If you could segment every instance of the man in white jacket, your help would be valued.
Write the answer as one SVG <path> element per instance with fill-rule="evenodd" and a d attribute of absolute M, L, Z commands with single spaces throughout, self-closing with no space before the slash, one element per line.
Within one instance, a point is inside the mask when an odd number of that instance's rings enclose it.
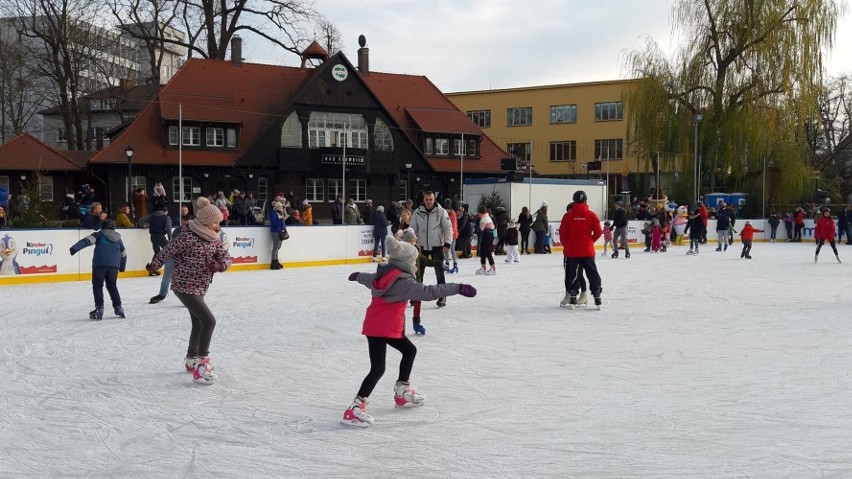
<path fill-rule="evenodd" d="M 417 244 L 420 248 L 423 255 L 431 258 L 434 266 L 438 284 L 445 284 L 443 265 L 443 259 L 450 251 L 453 235 L 452 227 L 447 212 L 436 202 L 435 193 L 428 190 L 424 195 L 422 204 L 413 214 L 411 226 L 417 237 Z M 438 298 L 437 305 L 441 307 L 446 306 L 446 297 Z M 426 265 L 422 265 L 420 273 L 422 275 Z"/>

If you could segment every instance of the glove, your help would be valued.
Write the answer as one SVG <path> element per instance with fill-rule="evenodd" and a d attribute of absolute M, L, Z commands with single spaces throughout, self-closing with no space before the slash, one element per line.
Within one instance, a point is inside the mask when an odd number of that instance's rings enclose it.
<path fill-rule="evenodd" d="M 477 291 L 473 286 L 466 284 L 460 284 L 459 287 L 459 294 L 460 294 L 466 297 L 472 297 L 476 296 L 477 292 Z"/>
<path fill-rule="evenodd" d="M 354 272 L 350 274 L 348 278 L 349 281 L 357 281 L 358 272 Z"/>
<path fill-rule="evenodd" d="M 147 271 L 151 273 L 155 273 L 157 270 L 151 263 L 147 263 L 145 267 Z"/>
<path fill-rule="evenodd" d="M 207 262 L 207 267 L 209 271 L 214 273 L 219 272 L 224 272 L 225 270 L 225 265 L 220 262 L 215 260 L 211 260 Z"/>
<path fill-rule="evenodd" d="M 72 248 L 70 248 L 70 254 L 71 256 L 75 255 L 76 251 Z"/>

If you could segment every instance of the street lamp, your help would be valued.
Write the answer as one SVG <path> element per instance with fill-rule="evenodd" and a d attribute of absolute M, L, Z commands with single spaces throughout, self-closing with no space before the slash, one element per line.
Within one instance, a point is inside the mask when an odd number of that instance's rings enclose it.
<path fill-rule="evenodd" d="M 134 205 L 132 199 L 132 190 L 133 186 L 132 173 L 132 159 L 134 152 L 132 146 L 128 145 L 125 152 L 127 158 L 128 166 L 128 194 L 126 198 L 131 210 L 131 218 L 134 218 Z"/>
<path fill-rule="evenodd" d="M 407 175 L 406 194 L 406 198 L 404 199 L 408 200 L 411 196 L 410 192 L 411 176 L 411 170 L 414 164 L 410 163 L 406 163 L 405 166 L 407 170 Z"/>
<path fill-rule="evenodd" d="M 699 125 L 703 120 L 703 114 L 696 114 L 694 117 L 694 200 L 697 205 L 700 193 L 700 169 L 698 151 L 698 131 Z"/>

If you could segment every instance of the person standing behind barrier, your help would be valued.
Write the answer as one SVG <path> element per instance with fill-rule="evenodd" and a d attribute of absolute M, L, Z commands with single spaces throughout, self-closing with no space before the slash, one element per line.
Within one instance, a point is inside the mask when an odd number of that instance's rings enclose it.
<path fill-rule="evenodd" d="M 794 219 L 792 213 L 787 212 L 784 217 L 783 220 L 785 227 L 786 232 L 787 242 L 792 242 L 794 238 L 793 231 L 793 227 Z"/>
<path fill-rule="evenodd" d="M 780 217 L 778 213 L 773 210 L 770 214 L 768 221 L 768 223 L 770 226 L 770 242 L 775 243 L 777 234 L 777 229 L 780 223 Z"/>
<path fill-rule="evenodd" d="M 529 245 L 529 235 L 532 230 L 533 219 L 528 207 L 524 206 L 518 218 L 518 222 L 520 237 L 520 254 L 530 254 Z"/>
<path fill-rule="evenodd" d="M 630 254 L 627 234 L 628 230 L 628 220 L 627 213 L 621 201 L 615 202 L 616 208 L 613 221 L 613 251 L 612 258 L 618 258 L 619 254 L 619 246 L 623 247 L 625 251 L 625 258 L 630 259 Z"/>
<path fill-rule="evenodd" d="M 283 204 L 279 201 L 272 201 L 269 214 L 270 224 L 270 230 L 272 241 L 272 248 L 270 268 L 272 271 L 284 268 L 280 263 L 278 254 L 286 233 L 286 227 L 285 222 L 289 216 L 286 212 Z"/>
<path fill-rule="evenodd" d="M 586 192 L 579 190 L 573 194 L 573 204 L 570 210 L 564 214 L 559 229 L 560 238 L 563 245 L 563 263 L 565 270 L 565 278 L 566 294 L 560 304 L 564 306 L 573 306 L 578 305 L 581 276 L 584 272 L 589 280 L 589 287 L 595 300 L 595 305 L 600 307 L 602 303 L 601 299 L 602 285 L 601 278 L 597 270 L 595 262 L 595 242 L 603 235 L 599 217 L 588 208 Z"/>
<path fill-rule="evenodd" d="M 466 210 L 464 206 L 459 205 L 459 206 L 456 212 L 457 216 L 457 225 L 459 233 L 459 237 L 457 239 L 457 247 L 460 251 L 460 258 L 464 259 L 472 257 L 471 250 L 471 243 L 473 232 L 473 223 L 470 215 Z"/>
<path fill-rule="evenodd" d="M 386 237 L 388 234 L 388 222 L 384 212 L 384 207 L 380 205 L 376 209 L 372 216 L 374 246 L 372 262 L 376 262 L 385 261 L 387 258 L 386 241 Z M 377 257 L 377 253 L 381 246 L 381 256 Z"/>
<path fill-rule="evenodd" d="M 852 204 L 846 208 L 841 210 L 838 215 L 838 233 L 837 242 L 842 243 L 843 236 L 846 235 L 847 239 L 847 245 L 852 244 L 852 238 L 850 234 L 850 216 L 852 216 Z"/>
<path fill-rule="evenodd" d="M 536 236 L 534 246 L 534 250 L 536 254 L 545 254 L 546 252 L 544 246 L 545 240 L 545 236 L 548 230 L 548 219 L 547 215 L 548 203 L 544 201 L 536 214 L 535 219 L 532 225 L 532 229 Z"/>
<path fill-rule="evenodd" d="M 802 242 L 802 234 L 804 227 L 804 221 L 805 213 L 803 207 L 797 207 L 794 216 L 794 235 L 793 242 Z"/>
<path fill-rule="evenodd" d="M 435 193 L 431 191 L 425 191 L 423 198 L 423 204 L 413 213 L 411 225 L 417 238 L 418 245 L 421 249 L 424 256 L 431 257 L 434 267 L 438 284 L 445 284 L 443 264 L 443 259 L 450 251 L 453 233 L 448 214 L 436 201 Z M 442 297 L 437 300 L 438 307 L 446 306 L 446 298 Z"/>
<path fill-rule="evenodd" d="M 160 289 L 157 295 L 149 299 L 149 304 L 156 304 L 167 298 L 174 268 L 174 259 L 168 259 L 165 263 L 163 269 L 163 273 L 161 281 Z M 186 228 L 188 224 L 195 217 L 188 212 L 181 217 L 181 221 L 179 226 L 173 230 L 172 235 L 174 239 Z"/>

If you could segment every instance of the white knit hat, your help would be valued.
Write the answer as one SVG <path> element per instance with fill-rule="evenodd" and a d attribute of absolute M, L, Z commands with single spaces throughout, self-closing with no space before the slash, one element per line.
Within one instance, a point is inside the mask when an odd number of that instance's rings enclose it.
<path fill-rule="evenodd" d="M 413 275 L 415 274 L 415 262 L 419 254 L 417 249 L 414 245 L 396 239 L 392 236 L 388 236 L 386 240 L 389 256 L 389 264 Z"/>

